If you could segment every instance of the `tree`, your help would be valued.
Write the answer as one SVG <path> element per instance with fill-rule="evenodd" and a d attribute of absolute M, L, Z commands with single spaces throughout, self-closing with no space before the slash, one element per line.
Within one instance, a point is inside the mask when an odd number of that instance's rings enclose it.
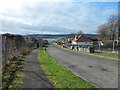
<path fill-rule="evenodd" d="M 69 38 L 74 38 L 74 35 L 76 34 L 72 33 L 71 33 Z"/>
<path fill-rule="evenodd" d="M 111 38 L 114 42 L 114 38 L 115 40 L 118 36 L 118 20 L 117 16 L 113 15 L 112 15 L 108 18 L 109 28 L 109 33 L 111 36 Z"/>
<path fill-rule="evenodd" d="M 82 30 L 81 30 L 77 32 L 79 33 L 77 34 L 84 34 Z"/>
<path fill-rule="evenodd" d="M 108 22 L 105 23 L 99 26 L 97 32 L 98 33 L 101 40 L 107 39 L 110 40 L 114 40 L 118 38 L 118 21 L 117 16 L 113 15 L 112 15 L 108 18 Z"/>
<path fill-rule="evenodd" d="M 114 46 L 115 42 L 114 41 L 116 38 L 117 35 L 118 37 L 118 21 L 117 16 L 111 15 L 108 20 L 108 22 L 110 26 L 109 25 L 111 33 L 111 39 L 113 40 L 113 52 L 114 50 Z"/>
<path fill-rule="evenodd" d="M 112 15 L 108 18 L 108 22 L 99 26 L 98 29 L 98 31 L 96 32 L 98 32 L 100 37 L 102 40 L 106 38 L 109 40 L 112 40 L 113 44 L 113 52 L 114 50 L 115 39 L 118 39 L 119 35 L 118 34 L 118 27 L 119 25 L 118 21 L 118 17 L 114 15 Z"/>
<path fill-rule="evenodd" d="M 99 39 L 102 40 L 103 40 L 109 37 L 108 34 L 108 23 L 107 23 L 100 25 L 98 28 L 97 32 L 99 35 Z"/>

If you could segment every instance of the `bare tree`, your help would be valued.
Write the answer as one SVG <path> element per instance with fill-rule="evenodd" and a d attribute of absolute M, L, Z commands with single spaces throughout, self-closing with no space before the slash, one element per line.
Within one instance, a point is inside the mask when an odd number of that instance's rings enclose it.
<path fill-rule="evenodd" d="M 108 18 L 108 22 L 103 24 L 99 26 L 97 32 L 99 35 L 101 40 L 107 39 L 110 40 L 115 40 L 118 36 L 118 23 L 117 16 L 113 15 L 112 15 Z"/>
<path fill-rule="evenodd" d="M 73 33 L 71 33 L 70 36 L 70 38 L 73 38 L 75 34 Z"/>
<path fill-rule="evenodd" d="M 118 39 L 119 35 L 118 34 L 118 28 L 119 24 L 118 21 L 118 17 L 114 15 L 112 15 L 108 18 L 108 22 L 99 26 L 98 29 L 97 33 L 98 33 L 100 38 L 102 39 L 100 40 L 104 40 L 106 38 L 108 40 L 112 40 L 113 44 L 113 51 L 114 53 L 115 40 Z"/>
<path fill-rule="evenodd" d="M 77 34 L 84 34 L 82 30 L 81 30 L 77 32 L 79 33 Z"/>
<path fill-rule="evenodd" d="M 114 38 L 115 40 L 118 36 L 118 20 L 117 16 L 113 15 L 111 15 L 108 20 L 109 26 L 109 33 L 111 34 L 111 38 L 114 42 Z"/>
<path fill-rule="evenodd" d="M 118 32 L 117 34 L 118 30 L 118 20 L 117 16 L 111 15 L 108 20 L 109 26 L 109 28 L 111 32 L 111 38 L 113 41 L 113 53 L 115 51 L 114 48 L 114 44 L 115 44 L 114 40 L 116 39 L 116 36 L 118 36 Z"/>
<path fill-rule="evenodd" d="M 103 40 L 109 37 L 108 32 L 108 24 L 107 23 L 100 25 L 98 28 L 97 32 L 99 35 L 99 39 L 102 40 Z"/>

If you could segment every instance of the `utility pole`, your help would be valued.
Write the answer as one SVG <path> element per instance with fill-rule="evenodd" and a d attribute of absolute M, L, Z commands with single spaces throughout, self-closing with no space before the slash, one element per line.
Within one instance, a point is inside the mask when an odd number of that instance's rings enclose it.
<path fill-rule="evenodd" d="M 115 44 L 114 40 L 115 34 L 113 30 L 112 40 L 113 38 L 113 51 L 111 52 L 115 53 L 115 46 L 114 48 Z"/>
<path fill-rule="evenodd" d="M 99 51 L 101 51 L 100 46 L 100 40 L 99 43 Z"/>

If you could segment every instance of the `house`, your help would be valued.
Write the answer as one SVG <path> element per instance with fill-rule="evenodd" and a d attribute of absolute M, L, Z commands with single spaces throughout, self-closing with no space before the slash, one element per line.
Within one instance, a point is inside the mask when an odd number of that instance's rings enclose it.
<path fill-rule="evenodd" d="M 82 34 L 78 35 L 75 35 L 75 36 L 72 41 L 72 45 L 74 46 L 87 47 L 93 45 L 93 41 L 89 38 Z"/>

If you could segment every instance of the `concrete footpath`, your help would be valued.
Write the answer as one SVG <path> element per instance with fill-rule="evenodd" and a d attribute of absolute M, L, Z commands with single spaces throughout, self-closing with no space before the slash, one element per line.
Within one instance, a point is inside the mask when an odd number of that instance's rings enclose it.
<path fill-rule="evenodd" d="M 24 75 L 25 75 L 23 79 L 23 83 L 21 87 L 22 89 L 29 88 L 53 88 L 52 84 L 50 82 L 43 71 L 40 65 L 39 61 L 37 57 L 38 50 L 36 50 L 32 51 L 27 57 L 26 60 L 27 60 L 25 65 L 24 68 Z"/>

